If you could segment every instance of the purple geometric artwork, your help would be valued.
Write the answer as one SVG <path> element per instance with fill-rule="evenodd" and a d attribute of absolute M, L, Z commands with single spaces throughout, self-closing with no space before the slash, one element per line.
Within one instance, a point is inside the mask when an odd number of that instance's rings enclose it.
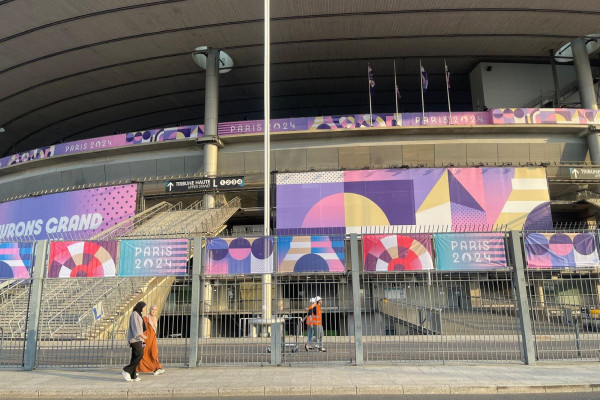
<path fill-rule="evenodd" d="M 211 275 L 246 274 L 263 274 L 273 272 L 273 238 L 269 237 L 247 238 L 240 237 L 236 238 L 212 238 L 208 240 L 206 256 L 206 274 Z"/>
<path fill-rule="evenodd" d="M 589 232 L 581 233 L 527 233 L 524 238 L 527 263 L 528 268 L 548 269 L 553 268 L 594 268 L 600 265 L 595 238 L 594 234 Z"/>

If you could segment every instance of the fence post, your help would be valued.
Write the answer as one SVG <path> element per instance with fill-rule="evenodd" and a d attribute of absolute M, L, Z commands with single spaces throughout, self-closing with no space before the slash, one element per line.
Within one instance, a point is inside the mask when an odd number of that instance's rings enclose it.
<path fill-rule="evenodd" d="M 194 255 L 192 273 L 191 313 L 190 328 L 190 346 L 189 353 L 188 368 L 195 368 L 197 364 L 198 360 L 199 328 L 200 316 L 200 289 L 201 285 L 200 278 L 202 266 L 202 261 L 204 253 L 204 249 L 202 246 L 202 238 L 197 237 L 193 239 L 194 241 Z"/>
<path fill-rule="evenodd" d="M 27 329 L 26 344 L 24 362 L 24 371 L 32 371 L 35 367 L 38 336 L 38 330 L 42 304 L 42 295 L 43 279 L 46 261 L 46 257 L 48 242 L 47 240 L 36 241 L 35 250 L 35 258 L 32 270 L 32 278 L 28 319 Z"/>
<path fill-rule="evenodd" d="M 514 230 L 509 232 L 509 240 L 512 251 L 516 277 L 515 281 L 516 289 L 517 301 L 519 309 L 520 321 L 522 332 L 522 340 L 524 348 L 525 363 L 529 365 L 536 365 L 536 356 L 533 341 L 532 327 L 530 315 L 530 309 L 527 294 L 527 285 L 524 272 L 525 266 L 523 255 L 523 251 L 521 243 L 521 232 Z"/>
<path fill-rule="evenodd" d="M 354 328 L 355 344 L 355 349 L 356 365 L 364 365 L 363 354 L 362 327 L 361 305 L 360 290 L 359 259 L 358 242 L 357 234 L 354 233 L 350 235 L 351 261 L 352 291 Z"/>

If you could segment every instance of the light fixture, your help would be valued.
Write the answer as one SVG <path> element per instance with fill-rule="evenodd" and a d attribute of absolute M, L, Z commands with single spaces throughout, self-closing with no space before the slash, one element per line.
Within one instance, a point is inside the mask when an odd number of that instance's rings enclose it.
<path fill-rule="evenodd" d="M 208 47 L 206 46 L 200 46 L 192 51 L 192 57 L 195 63 L 202 69 L 206 70 Z M 222 74 L 229 72 L 233 66 L 233 61 L 228 54 L 221 50 L 219 53 L 219 73 Z"/>
<path fill-rule="evenodd" d="M 5 128 L 1 127 L 0 128 L 0 133 L 4 133 L 5 132 Z"/>

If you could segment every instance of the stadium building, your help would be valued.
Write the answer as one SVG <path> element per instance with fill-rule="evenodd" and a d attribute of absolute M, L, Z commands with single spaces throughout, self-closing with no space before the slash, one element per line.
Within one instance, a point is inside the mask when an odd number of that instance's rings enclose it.
<path fill-rule="evenodd" d="M 0 261 L 0 365 L 33 367 L 118 364 L 127 357 L 122 337 L 132 304 L 142 299 L 159 306 L 163 361 L 174 364 L 335 363 L 445 361 L 527 362 L 597 358 L 600 294 L 597 224 L 600 212 L 599 32 L 600 6 L 588 1 L 489 1 L 476 6 L 473 1 L 273 1 L 265 24 L 265 1 L 201 0 L 24 1 L 0 0 L 0 238 L 4 256 Z M 323 297 L 324 352 L 304 351 L 306 327 L 301 321 L 314 296 Z"/>

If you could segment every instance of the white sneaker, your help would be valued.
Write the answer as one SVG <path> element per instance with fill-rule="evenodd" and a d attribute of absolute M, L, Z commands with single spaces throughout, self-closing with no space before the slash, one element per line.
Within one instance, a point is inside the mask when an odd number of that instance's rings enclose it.
<path fill-rule="evenodd" d="M 129 382 L 133 380 L 132 379 L 129 373 L 125 371 L 122 371 L 122 374 L 125 380 Z"/>
<path fill-rule="evenodd" d="M 132 380 L 137 382 L 141 381 L 141 379 L 139 376 L 135 378 Z"/>
<path fill-rule="evenodd" d="M 165 370 L 161 368 L 159 369 L 158 369 L 152 374 L 157 375 L 164 373 L 165 371 Z"/>

